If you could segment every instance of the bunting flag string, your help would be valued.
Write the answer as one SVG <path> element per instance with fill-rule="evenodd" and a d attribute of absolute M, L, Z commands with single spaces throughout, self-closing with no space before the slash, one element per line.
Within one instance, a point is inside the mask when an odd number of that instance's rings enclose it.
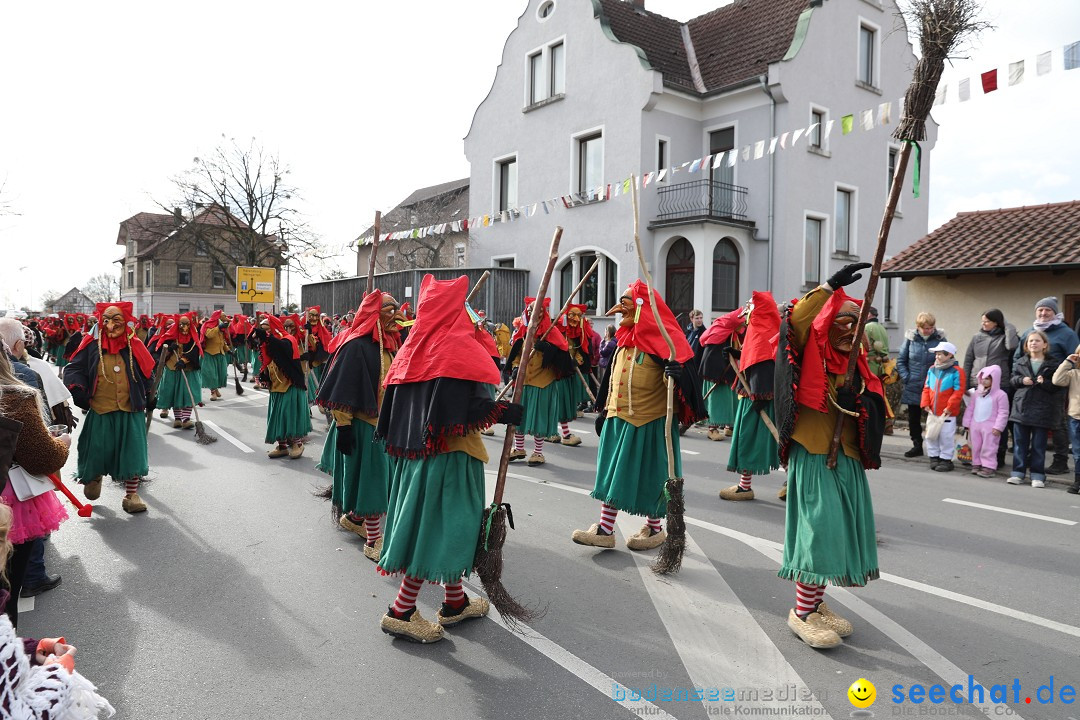
<path fill-rule="evenodd" d="M 767 139 L 759 139 L 736 148 L 711 154 L 673 166 L 640 173 L 634 176 L 643 190 L 672 180 L 678 172 L 685 171 L 689 174 L 734 167 L 738 162 L 749 163 L 778 152 L 795 148 L 802 138 L 820 148 L 831 135 L 836 121 L 828 118 L 823 125 L 814 122 L 806 127 L 787 131 Z M 383 241 L 425 237 L 492 227 L 509 222 L 535 217 L 541 209 L 546 216 L 560 204 L 566 209 L 589 203 L 609 200 L 630 194 L 632 177 L 580 192 L 536 201 L 490 215 L 486 214 L 460 220 L 386 233 Z M 839 119 L 842 137 L 859 132 L 867 132 L 892 124 L 894 104 L 898 118 L 903 116 L 903 97 L 894 102 L 887 101 L 872 107 L 841 115 Z M 1007 64 L 1007 72 L 993 68 L 977 74 L 977 85 L 984 95 L 1025 82 L 1026 61 L 1022 59 Z M 972 78 L 966 77 L 950 81 L 942 80 L 935 94 L 935 106 L 946 104 L 951 93 L 962 103 L 972 100 Z M 1063 46 L 1061 67 L 1066 71 L 1080 69 L 1080 40 Z M 1042 77 L 1052 73 L 1054 68 L 1054 50 L 1035 55 L 1035 77 Z M 919 195 L 921 148 L 915 145 L 916 161 L 914 169 L 915 197 Z"/>

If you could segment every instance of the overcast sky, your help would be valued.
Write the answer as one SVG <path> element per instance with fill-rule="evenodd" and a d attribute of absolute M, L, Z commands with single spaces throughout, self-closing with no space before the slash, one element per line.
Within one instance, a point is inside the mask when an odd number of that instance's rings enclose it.
<path fill-rule="evenodd" d="M 469 176 L 462 143 L 475 109 L 490 89 L 506 38 L 526 5 L 525 0 L 416 0 L 394 3 L 227 1 L 72 3 L 8 2 L 0 10 L 0 67 L 4 68 L 0 122 L 0 207 L 19 213 L 0 217 L 0 307 L 18 307 L 47 290 L 65 291 L 97 273 L 114 271 L 123 248 L 114 244 L 121 220 L 173 201 L 171 179 L 215 147 L 224 135 L 244 142 L 253 137 L 280 156 L 304 198 L 304 210 L 315 231 L 331 246 L 342 247 L 369 225 L 376 209 L 388 210 L 417 188 Z M 986 0 L 986 18 L 998 26 L 971 49 L 972 61 L 946 70 L 950 99 L 932 113 L 942 127 L 931 165 L 930 230 L 962 211 L 1080 199 L 1080 151 L 1074 137 L 1080 112 L 1080 70 L 1062 71 L 1062 45 L 1080 39 L 1080 0 Z M 1020 85 L 958 104 L 955 81 L 1019 59 L 1027 60 L 1028 78 Z M 647 0 L 647 8 L 683 21 L 717 6 L 716 0 Z M 1034 78 L 1034 56 L 1052 49 L 1055 70 L 1048 76 Z M 348 272 L 355 268 L 355 254 L 347 253 L 339 263 Z"/>

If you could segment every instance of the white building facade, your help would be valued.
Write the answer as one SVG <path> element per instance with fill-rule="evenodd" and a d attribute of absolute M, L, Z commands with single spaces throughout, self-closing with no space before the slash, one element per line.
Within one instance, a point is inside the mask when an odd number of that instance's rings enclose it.
<path fill-rule="evenodd" d="M 794 298 L 850 261 L 871 260 L 899 144 L 890 136 L 916 60 L 904 31 L 893 32 L 899 20 L 893 0 L 829 0 L 813 8 L 804 0 L 740 0 L 683 24 L 647 11 L 640 0 L 531 0 L 507 40 L 492 88 L 477 109 L 464 147 L 471 166 L 470 215 L 486 214 L 616 183 L 635 173 L 657 171 L 736 148 L 738 162 L 692 174 L 683 168 L 640 192 L 640 235 L 654 283 L 677 315 L 699 307 L 709 320 L 737 307 L 756 289 L 772 290 L 778 301 Z M 581 297 L 598 316 L 615 303 L 622 288 L 642 275 L 633 242 L 633 217 L 629 197 L 579 203 L 518 222 L 497 223 L 473 230 L 469 252 L 473 264 L 512 265 L 532 270 L 530 286 L 537 287 L 555 224 L 565 228 L 550 295 L 560 301 L 597 257 L 600 269 Z M 936 138 L 936 125 L 930 120 L 922 147 L 920 200 L 905 194 L 892 227 L 887 257 L 927 234 L 930 151 Z M 904 317 L 898 281 L 882 282 L 875 300 L 887 325 Z M 859 130 L 860 111 L 874 110 L 874 129 Z M 842 135 L 841 116 L 855 114 L 855 130 Z M 878 124 L 883 103 L 891 103 L 891 125 Z M 768 154 L 770 139 L 785 135 L 785 148 Z M 765 155 L 754 160 L 756 142 L 765 141 Z M 818 127 L 794 143 L 794 130 Z M 749 160 L 740 151 L 750 145 Z"/>

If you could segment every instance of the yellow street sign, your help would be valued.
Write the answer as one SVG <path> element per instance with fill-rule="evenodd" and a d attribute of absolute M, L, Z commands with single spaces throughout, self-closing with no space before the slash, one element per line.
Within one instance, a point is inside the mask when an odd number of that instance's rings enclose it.
<path fill-rule="evenodd" d="M 236 299 L 238 303 L 275 303 L 276 272 L 274 268 L 258 267 L 238 267 L 236 269 Z"/>

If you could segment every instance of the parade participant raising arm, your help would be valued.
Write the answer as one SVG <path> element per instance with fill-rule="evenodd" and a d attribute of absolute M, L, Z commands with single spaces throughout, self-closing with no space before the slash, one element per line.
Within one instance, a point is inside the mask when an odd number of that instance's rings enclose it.
<path fill-rule="evenodd" d="M 780 577 L 796 582 L 796 606 L 789 611 L 788 627 L 813 648 L 832 648 L 853 631 L 851 623 L 833 613 L 823 601 L 825 585 L 862 586 L 879 576 L 873 508 L 865 470 L 879 467 L 885 415 L 882 383 L 869 369 L 864 348 L 859 357 L 854 389 L 842 388 L 860 307 L 840 289 L 862 278 L 857 271 L 871 266 L 868 262 L 846 265 L 822 285 L 802 297 L 787 312 L 780 331 L 775 386 L 781 460 L 788 469 L 785 542 Z M 827 462 L 838 413 L 844 416 L 840 449 L 835 468 L 829 468 Z"/>
<path fill-rule="evenodd" d="M 77 477 L 84 485 L 84 495 L 94 501 L 100 496 L 103 475 L 108 475 L 126 485 L 122 508 L 129 513 L 145 512 L 148 508 L 137 493 L 141 480 L 148 472 L 148 454 L 144 415 L 147 408 L 147 395 L 155 364 L 147 349 L 134 333 L 134 320 L 131 302 L 98 303 L 95 315 L 101 318 L 101 338 L 86 335 L 65 371 L 65 383 L 72 394 L 74 403 L 87 412 L 78 441 Z"/>

